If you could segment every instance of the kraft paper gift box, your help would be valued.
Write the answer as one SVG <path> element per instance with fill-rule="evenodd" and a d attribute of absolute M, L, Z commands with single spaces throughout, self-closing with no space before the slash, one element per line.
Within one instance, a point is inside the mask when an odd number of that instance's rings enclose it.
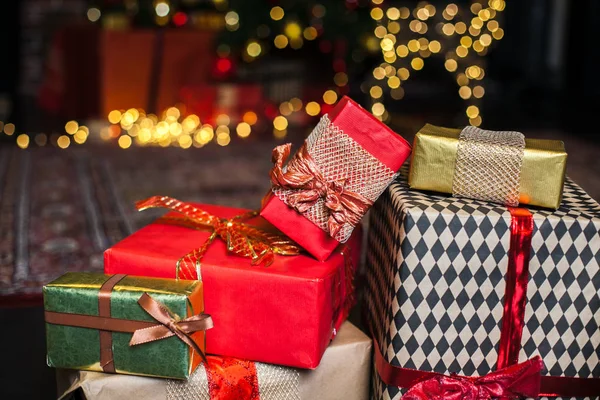
<path fill-rule="evenodd" d="M 197 368 L 204 356 L 205 334 L 203 330 L 191 329 L 180 324 L 193 324 L 192 320 L 197 319 L 204 329 L 210 329 L 209 318 L 203 311 L 202 282 L 87 273 L 70 272 L 45 285 L 43 290 L 46 327 L 47 351 L 47 364 L 52 367 L 185 379 Z M 186 333 L 175 334 L 163 325 L 171 321 Z M 144 332 L 155 336 L 144 336 Z"/>
<path fill-rule="evenodd" d="M 274 167 L 271 172 L 272 190 L 267 194 L 260 214 L 320 261 L 326 260 L 338 245 L 348 240 L 354 228 L 372 204 L 389 184 L 410 153 L 410 145 L 401 137 L 348 97 L 343 97 L 329 113 L 324 116 L 297 153 L 284 165 L 290 155 L 291 144 L 279 146 L 273 151 Z"/>
<path fill-rule="evenodd" d="M 425 381 L 439 389 L 438 395 L 448 395 L 442 382 L 480 389 L 483 381 L 452 379 L 451 374 L 470 377 L 484 376 L 493 382 L 508 368 L 518 369 L 528 377 L 529 387 L 510 387 L 510 395 L 530 397 L 557 395 L 561 399 L 600 397 L 600 206 L 572 181 L 566 180 L 563 199 L 558 211 L 511 208 L 475 200 L 450 198 L 409 189 L 405 170 L 372 208 L 368 241 L 366 301 L 371 328 L 374 334 L 376 369 L 373 374 L 374 399 L 398 399 L 410 389 L 413 396 L 423 391 Z M 449 375 L 442 379 L 429 372 Z M 517 378 L 505 381 L 515 383 Z"/>
<path fill-rule="evenodd" d="M 167 278 L 200 279 L 204 282 L 204 302 L 206 312 L 211 315 L 215 325 L 207 339 L 207 352 L 213 354 L 301 368 L 315 368 L 319 363 L 324 351 L 349 313 L 354 297 L 353 278 L 356 264 L 360 258 L 361 233 L 358 229 L 348 243 L 340 246 L 326 262 L 320 262 L 304 253 L 292 256 L 274 255 L 272 264 L 259 263 L 254 266 L 252 260 L 227 250 L 227 237 L 218 238 L 205 247 L 206 251 L 201 260 L 195 259 L 190 262 L 179 262 L 187 253 L 205 244 L 213 232 L 212 227 L 186 226 L 173 224 L 168 222 L 182 214 L 171 212 L 105 251 L 105 273 L 111 274 L 120 273 Z M 248 210 L 210 205 L 179 203 L 184 207 L 193 207 L 199 214 L 208 213 L 207 221 L 216 221 L 222 226 Z M 274 228 L 259 216 L 240 223 L 274 233 Z M 161 203 L 161 198 L 156 197 L 149 200 Z M 238 238 L 245 243 L 244 235 Z"/>
<path fill-rule="evenodd" d="M 83 394 L 83 398 L 90 400 L 143 398 L 147 400 L 180 400 L 213 399 L 258 400 L 338 400 L 367 400 L 369 393 L 369 379 L 371 364 L 371 340 L 350 322 L 345 321 L 335 339 L 327 349 L 320 366 L 314 370 L 301 370 L 273 365 L 209 356 L 209 369 L 202 364 L 187 382 L 152 378 L 117 375 L 80 371 L 58 371 L 57 376 L 59 392 L 64 393 L 60 400 L 69 400 L 76 393 Z"/>

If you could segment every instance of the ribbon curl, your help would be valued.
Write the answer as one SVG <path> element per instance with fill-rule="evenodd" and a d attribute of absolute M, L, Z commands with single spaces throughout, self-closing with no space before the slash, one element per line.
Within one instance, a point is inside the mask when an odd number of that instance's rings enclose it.
<path fill-rule="evenodd" d="M 300 213 L 304 213 L 316 204 L 318 200 L 323 199 L 325 207 L 329 211 L 328 226 L 328 232 L 331 237 L 335 237 L 345 224 L 356 225 L 372 204 L 370 200 L 359 194 L 345 189 L 346 183 L 345 178 L 330 181 L 326 180 L 316 163 L 309 153 L 305 142 L 284 170 L 284 165 L 290 156 L 291 144 L 289 143 L 275 147 L 272 153 L 272 161 L 274 165 L 270 173 L 271 181 L 274 187 L 286 190 L 293 190 L 294 192 L 288 195 L 286 203 Z"/>
<path fill-rule="evenodd" d="M 489 400 L 493 398 L 536 397 L 540 394 L 540 373 L 543 367 L 541 357 L 537 356 L 525 362 L 501 369 L 484 376 L 474 378 L 455 375 L 450 376 L 437 374 L 430 378 L 419 382 L 412 386 L 403 397 L 404 400 Z"/>
<path fill-rule="evenodd" d="M 213 322 L 211 316 L 207 314 L 200 314 L 181 320 L 177 316 L 173 316 L 167 308 L 146 293 L 144 293 L 137 302 L 149 315 L 162 324 L 136 330 L 133 334 L 129 344 L 130 346 L 134 346 L 153 341 L 164 339 L 172 336 L 176 336 L 185 343 L 196 351 L 202 358 L 205 363 L 207 363 L 206 355 L 190 336 L 194 332 L 207 330 L 213 328 Z"/>
<path fill-rule="evenodd" d="M 245 224 L 241 221 L 258 216 L 256 211 L 247 212 L 229 219 L 217 217 L 190 204 L 165 196 L 154 196 L 136 203 L 136 207 L 140 211 L 150 208 L 164 208 L 181 213 L 180 217 L 163 217 L 158 221 L 200 230 L 212 230 L 212 234 L 202 246 L 191 251 L 180 259 L 177 263 L 176 277 L 178 278 L 181 271 L 184 279 L 200 279 L 200 262 L 211 244 L 217 237 L 225 241 L 228 251 L 238 256 L 251 258 L 251 265 L 259 265 L 270 266 L 274 260 L 274 254 L 285 255 L 299 255 L 300 247 L 284 235 L 270 232 L 255 226 Z M 191 271 L 195 271 L 195 276 Z"/>

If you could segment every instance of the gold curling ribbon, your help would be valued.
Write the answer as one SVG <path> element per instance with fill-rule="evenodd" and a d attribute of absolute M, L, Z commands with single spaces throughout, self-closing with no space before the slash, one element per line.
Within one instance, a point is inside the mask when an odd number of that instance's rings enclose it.
<path fill-rule="evenodd" d="M 258 216 L 258 212 L 252 211 L 241 214 L 229 219 L 218 217 L 187 203 L 165 196 L 154 196 L 136 203 L 136 207 L 140 211 L 150 208 L 164 208 L 177 212 L 182 215 L 178 216 L 161 217 L 157 222 L 161 222 L 199 230 L 207 230 L 212 232 L 209 238 L 198 248 L 194 249 L 178 260 L 176 266 L 176 279 L 201 279 L 200 267 L 202 259 L 212 242 L 218 237 L 225 241 L 228 251 L 238 256 L 251 258 L 251 265 L 261 265 L 268 266 L 272 264 L 275 254 L 288 256 L 300 254 L 301 249 L 297 244 L 283 234 L 273 233 L 258 227 L 243 223 L 242 221 Z"/>
<path fill-rule="evenodd" d="M 525 140 L 524 135 L 518 132 L 506 131 L 502 132 L 483 130 L 469 125 L 461 133 L 459 139 L 452 190 L 454 196 L 499 203 L 509 206 L 519 206 L 520 178 L 525 146 Z"/>

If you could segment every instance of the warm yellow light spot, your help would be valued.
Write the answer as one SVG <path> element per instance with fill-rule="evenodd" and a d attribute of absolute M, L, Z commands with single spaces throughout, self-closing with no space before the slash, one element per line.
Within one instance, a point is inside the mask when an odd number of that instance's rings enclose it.
<path fill-rule="evenodd" d="M 132 122 L 133 123 L 137 121 L 139 119 L 140 115 L 139 111 L 138 110 L 134 108 L 131 108 L 125 112 L 131 116 Z"/>
<path fill-rule="evenodd" d="M 57 140 L 57 144 L 59 148 L 64 149 L 68 148 L 70 144 L 70 138 L 66 135 L 61 135 Z"/>
<path fill-rule="evenodd" d="M 403 19 L 408 19 L 410 16 L 410 10 L 406 7 L 401 7 L 400 10 L 400 18 Z"/>
<path fill-rule="evenodd" d="M 455 31 L 458 34 L 463 34 L 467 31 L 467 27 L 465 23 L 461 22 L 459 22 L 454 25 Z"/>
<path fill-rule="evenodd" d="M 374 99 L 376 99 L 380 98 L 383 94 L 382 88 L 379 86 L 374 86 L 370 88 L 369 92 L 370 96 Z"/>
<path fill-rule="evenodd" d="M 251 127 L 248 123 L 244 122 L 242 122 L 237 125 L 236 130 L 237 135 L 242 138 L 245 138 L 249 136 L 251 132 Z"/>
<path fill-rule="evenodd" d="M 424 38 L 420 38 L 419 40 L 418 38 L 419 48 L 421 50 L 426 50 L 428 49 L 428 45 L 429 43 L 428 39 Z"/>
<path fill-rule="evenodd" d="M 261 53 L 261 49 L 262 51 L 260 44 L 257 42 L 253 41 L 247 44 L 246 50 L 247 54 L 251 57 L 258 57 Z"/>
<path fill-rule="evenodd" d="M 278 116 L 274 119 L 273 124 L 274 128 L 278 130 L 283 130 L 287 128 L 288 124 L 288 123 L 287 119 L 283 116 Z"/>
<path fill-rule="evenodd" d="M 481 3 L 477 2 L 475 2 L 471 5 L 470 9 L 472 13 L 476 15 L 483 7 Z"/>
<path fill-rule="evenodd" d="M 384 78 L 385 76 L 385 71 L 383 68 L 379 67 L 378 67 L 373 70 L 373 75 L 376 79 L 380 80 Z"/>
<path fill-rule="evenodd" d="M 460 40 L 460 41 L 461 46 L 468 48 L 472 45 L 473 41 L 471 37 L 469 36 L 463 36 Z"/>
<path fill-rule="evenodd" d="M 408 42 L 408 49 L 412 52 L 416 52 L 420 49 L 420 45 L 418 41 L 414 39 L 413 39 Z"/>
<path fill-rule="evenodd" d="M 475 86 L 473 89 L 473 96 L 476 98 L 481 98 L 483 97 L 485 93 L 485 89 L 481 86 Z"/>
<path fill-rule="evenodd" d="M 171 124 L 170 123 L 169 130 L 172 136 L 180 136 L 183 130 L 181 124 L 180 124 L 176 122 Z"/>
<path fill-rule="evenodd" d="M 396 52 L 399 57 L 405 57 L 408 55 L 409 51 L 408 47 L 404 45 L 401 45 L 397 47 Z"/>
<path fill-rule="evenodd" d="M 455 16 L 458 12 L 458 8 L 456 4 L 455 4 L 452 3 L 447 5 L 445 10 L 448 15 L 453 16 Z"/>
<path fill-rule="evenodd" d="M 472 105 L 468 107 L 466 111 L 466 115 L 470 118 L 476 118 L 479 114 L 479 109 L 477 106 L 473 105 Z"/>
<path fill-rule="evenodd" d="M 130 147 L 132 143 L 132 141 L 131 137 L 127 135 L 122 135 L 124 136 L 119 137 L 118 142 L 119 147 L 126 149 Z"/>
<path fill-rule="evenodd" d="M 239 23 L 239 16 L 237 12 L 233 11 L 229 11 L 225 16 L 225 20 L 226 24 L 231 26 L 236 25 Z"/>
<path fill-rule="evenodd" d="M 222 134 L 217 136 L 217 144 L 221 146 L 226 146 L 230 143 L 231 139 L 229 135 L 227 134 Z"/>
<path fill-rule="evenodd" d="M 428 47 L 431 52 L 434 53 L 438 53 L 441 49 L 441 44 L 439 41 L 435 40 L 434 40 L 430 42 Z"/>
<path fill-rule="evenodd" d="M 478 78 L 481 72 L 481 70 L 478 66 L 474 65 L 472 65 L 466 69 L 466 74 L 470 79 L 474 79 Z"/>
<path fill-rule="evenodd" d="M 435 16 L 436 10 L 435 6 L 431 4 L 427 4 L 426 6 L 425 4 L 425 9 L 427 12 L 429 17 L 431 17 Z"/>
<path fill-rule="evenodd" d="M 384 52 L 384 60 L 389 63 L 393 63 L 395 62 L 397 58 L 395 52 L 393 51 L 386 51 L 388 52 Z"/>
<path fill-rule="evenodd" d="M 200 123 L 200 120 L 198 116 L 194 114 L 192 114 L 188 116 L 182 121 L 182 127 L 185 132 L 190 132 L 197 128 L 197 127 Z"/>
<path fill-rule="evenodd" d="M 243 121 L 250 125 L 255 125 L 258 119 L 257 114 L 252 111 L 248 111 L 246 112 L 245 112 L 242 119 L 243 119 Z"/>
<path fill-rule="evenodd" d="M 394 46 L 394 42 L 390 39 L 389 38 L 385 38 L 381 41 L 380 45 L 383 51 L 390 51 L 392 50 Z"/>
<path fill-rule="evenodd" d="M 208 143 L 213 140 L 214 136 L 214 133 L 212 127 L 208 126 L 206 126 L 201 129 L 196 136 L 196 137 L 200 139 L 199 142 L 203 143 L 204 144 Z"/>
<path fill-rule="evenodd" d="M 412 68 L 416 70 L 420 70 L 423 68 L 424 64 L 424 62 L 422 58 L 417 57 L 412 60 L 411 59 L 411 64 Z"/>
<path fill-rule="evenodd" d="M 372 3 L 376 5 L 382 4 L 383 2 L 383 0 L 372 0 Z"/>
<path fill-rule="evenodd" d="M 79 127 L 78 123 L 75 121 L 70 121 L 66 123 L 65 128 L 66 133 L 70 134 L 72 135 L 76 133 Z"/>
<path fill-rule="evenodd" d="M 93 7 L 93 8 L 88 9 L 87 13 L 87 17 L 91 22 L 95 22 L 99 20 L 101 16 L 101 11 L 97 8 Z"/>
<path fill-rule="evenodd" d="M 47 143 L 48 139 L 46 135 L 42 133 L 35 135 L 35 143 L 39 146 L 45 146 Z"/>
<path fill-rule="evenodd" d="M 418 30 L 418 33 L 423 34 L 425 34 L 426 33 L 428 29 L 428 25 L 425 23 L 421 23 L 421 24 Z"/>
<path fill-rule="evenodd" d="M 472 26 L 470 26 L 468 30 L 470 35 L 474 36 L 472 37 L 478 36 L 481 32 L 481 30 Z"/>
<path fill-rule="evenodd" d="M 285 13 L 284 12 L 283 8 L 282 8 L 278 6 L 274 6 L 270 11 L 270 16 L 273 20 L 277 21 L 282 19 L 283 18 Z"/>
<path fill-rule="evenodd" d="M 473 44 L 473 48 L 477 53 L 482 52 L 485 48 L 479 40 L 476 40 Z"/>
<path fill-rule="evenodd" d="M 19 147 L 23 149 L 27 148 L 29 146 L 30 140 L 28 135 L 26 134 L 21 134 L 17 136 L 16 142 L 18 146 Z"/>
<path fill-rule="evenodd" d="M 284 29 L 284 33 L 291 39 L 295 39 L 299 38 L 302 34 L 302 29 L 300 25 L 296 22 L 290 22 L 285 25 Z"/>
<path fill-rule="evenodd" d="M 288 39 L 285 35 L 281 34 L 275 37 L 274 42 L 275 47 L 279 48 L 277 49 L 282 49 L 286 47 L 288 44 Z"/>
<path fill-rule="evenodd" d="M 444 34 L 449 36 L 453 34 L 455 30 L 455 26 L 451 23 L 445 23 L 442 28 L 442 31 Z"/>
<path fill-rule="evenodd" d="M 376 20 L 380 20 L 383 16 L 384 14 L 381 8 L 377 7 L 376 7 L 372 9 L 371 10 L 370 14 L 372 19 Z"/>
<path fill-rule="evenodd" d="M 338 97 L 337 93 L 335 91 L 331 90 L 327 90 L 323 95 L 323 101 L 327 104 L 331 105 L 335 103 L 337 101 Z"/>
<path fill-rule="evenodd" d="M 166 121 L 160 121 L 156 126 L 156 132 L 161 136 L 168 134 L 170 126 L 169 125 Z"/>
<path fill-rule="evenodd" d="M 493 38 L 497 40 L 498 40 L 502 39 L 504 35 L 504 31 L 502 28 L 498 28 L 497 30 L 492 33 Z"/>
<path fill-rule="evenodd" d="M 476 126 L 477 127 L 481 125 L 482 121 L 481 115 L 480 117 L 478 114 L 478 116 L 474 118 L 470 118 L 469 121 L 469 122 L 472 126 Z"/>
<path fill-rule="evenodd" d="M 428 11 L 424 8 L 421 8 L 417 10 L 417 18 L 424 21 L 424 20 L 428 19 L 429 15 Z"/>
<path fill-rule="evenodd" d="M 459 73 L 456 79 L 459 86 L 465 86 L 469 84 L 469 80 L 467 76 L 465 74 L 461 73 Z"/>
<path fill-rule="evenodd" d="M 459 96 L 463 99 L 469 99 L 471 96 L 471 89 L 467 86 L 461 86 L 459 90 Z"/>
<path fill-rule="evenodd" d="M 492 20 L 487 22 L 487 29 L 491 32 L 495 32 L 498 28 L 499 30 L 499 25 L 498 21 L 494 20 Z"/>
<path fill-rule="evenodd" d="M 121 119 L 122 114 L 121 113 L 119 110 L 112 110 L 108 115 L 108 119 L 110 123 L 115 124 L 119 123 Z"/>
<path fill-rule="evenodd" d="M 165 112 L 165 114 L 166 118 L 170 118 L 174 120 L 176 120 L 180 117 L 180 113 L 181 114 L 179 109 L 175 107 L 169 107 Z"/>
<path fill-rule="evenodd" d="M 390 7 L 386 12 L 387 17 L 391 20 L 396 20 L 400 18 L 400 11 L 398 8 L 394 7 Z"/>
<path fill-rule="evenodd" d="M 399 100 L 403 98 L 404 96 L 404 90 L 402 87 L 398 87 L 400 88 L 392 89 L 390 93 L 391 97 L 395 100 Z"/>
<path fill-rule="evenodd" d="M 100 131 L 100 136 L 102 140 L 106 140 L 104 141 L 110 140 L 111 136 L 110 129 L 109 127 L 103 127 Z"/>
<path fill-rule="evenodd" d="M 229 125 L 231 121 L 229 115 L 225 114 L 219 114 L 216 119 L 216 124 L 219 125 L 224 125 L 225 128 L 227 128 L 226 125 Z"/>
<path fill-rule="evenodd" d="M 82 143 L 87 139 L 88 133 L 85 131 L 81 129 L 79 129 L 74 135 L 74 139 L 77 143 L 81 144 Z"/>
<path fill-rule="evenodd" d="M 382 26 L 377 26 L 374 31 L 374 33 L 376 37 L 381 39 L 382 38 L 388 33 L 386 27 Z"/>
<path fill-rule="evenodd" d="M 490 19 L 491 15 L 490 11 L 486 9 L 481 9 L 478 14 L 478 18 L 483 21 L 487 21 Z"/>
<path fill-rule="evenodd" d="M 339 72 L 334 75 L 334 82 L 336 85 L 341 87 L 346 85 L 348 82 L 348 77 L 346 73 L 342 72 Z"/>
<path fill-rule="evenodd" d="M 456 60 L 453 59 L 449 59 L 445 61 L 445 68 L 450 72 L 452 72 L 456 71 L 457 67 L 457 63 Z"/>
<path fill-rule="evenodd" d="M 317 38 L 318 34 L 317 29 L 311 26 L 304 29 L 303 35 L 306 40 L 313 40 Z"/>
<path fill-rule="evenodd" d="M 468 52 L 468 50 L 467 48 L 462 46 L 458 46 L 456 49 L 456 53 L 459 57 L 463 58 L 467 56 Z"/>
<path fill-rule="evenodd" d="M 320 105 L 316 102 L 313 101 L 306 104 L 306 108 L 305 109 L 307 114 L 311 116 L 315 116 L 319 114 L 320 112 Z"/>
<path fill-rule="evenodd" d="M 398 69 L 397 74 L 400 79 L 404 81 L 408 79 L 410 75 L 410 73 L 408 69 L 403 67 Z"/>
<path fill-rule="evenodd" d="M 492 36 L 486 33 L 487 34 L 482 34 L 479 40 L 483 46 L 487 46 L 486 47 L 490 45 L 492 41 Z"/>
<path fill-rule="evenodd" d="M 181 135 L 177 140 L 180 147 L 186 149 L 191 147 L 193 142 L 191 137 L 187 135 Z"/>
<path fill-rule="evenodd" d="M 302 108 L 302 101 L 298 98 L 293 98 L 291 99 L 290 100 L 290 104 L 291 104 L 294 111 L 300 111 Z"/>
<path fill-rule="evenodd" d="M 471 20 L 471 26 L 477 29 L 481 29 L 483 26 L 483 21 L 478 17 L 476 17 Z"/>
<path fill-rule="evenodd" d="M 13 123 L 9 123 L 4 126 L 4 130 L 5 134 L 10 136 L 14 134 L 16 129 L 14 124 Z"/>
<path fill-rule="evenodd" d="M 283 116 L 288 116 L 293 112 L 293 108 L 291 104 L 288 102 L 284 102 L 280 104 L 279 109 L 280 114 L 285 115 Z"/>
<path fill-rule="evenodd" d="M 287 135 L 287 130 L 281 130 L 273 129 L 273 136 L 277 139 L 282 139 L 286 137 Z"/>
<path fill-rule="evenodd" d="M 388 79 L 387 83 L 390 88 L 394 89 L 399 87 L 400 85 L 400 80 L 397 76 L 393 76 L 389 78 Z"/>
<path fill-rule="evenodd" d="M 423 23 L 417 20 L 412 20 L 409 24 L 409 29 L 414 32 L 419 32 L 422 28 Z"/>
<path fill-rule="evenodd" d="M 390 65 L 386 65 L 384 69 L 386 77 L 390 77 L 396 74 L 396 68 Z"/>
<path fill-rule="evenodd" d="M 399 23 L 395 21 L 391 21 L 393 22 L 388 23 L 388 31 L 393 34 L 396 34 L 400 32 L 401 27 Z"/>
<path fill-rule="evenodd" d="M 381 116 L 385 112 L 385 108 L 383 104 L 379 102 L 377 102 L 372 105 L 372 113 L 376 116 Z"/>

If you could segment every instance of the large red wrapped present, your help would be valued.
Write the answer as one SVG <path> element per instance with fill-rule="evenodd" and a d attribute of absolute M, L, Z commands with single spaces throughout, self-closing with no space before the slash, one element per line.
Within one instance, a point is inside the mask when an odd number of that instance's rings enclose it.
<path fill-rule="evenodd" d="M 137 204 L 139 208 L 166 207 L 179 212 L 172 212 L 123 240 L 105 252 L 105 272 L 112 274 L 117 273 L 168 278 L 201 279 L 204 284 L 204 300 L 206 312 L 212 314 L 215 327 L 207 337 L 207 353 L 222 355 L 281 365 L 304 368 L 316 368 L 327 346 L 347 316 L 353 301 L 353 274 L 360 255 L 360 232 L 356 232 L 348 242 L 337 249 L 327 262 L 319 262 L 304 254 L 286 256 L 273 253 L 292 253 L 296 244 L 273 232 L 274 228 L 260 217 L 247 218 L 233 218 L 248 211 L 217 206 L 185 204 L 169 198 L 156 197 Z M 270 240 L 265 246 L 264 238 Z"/>
<path fill-rule="evenodd" d="M 329 114 L 324 115 L 319 123 L 293 158 L 285 165 L 292 149 L 289 144 L 276 147 L 273 152 L 274 167 L 271 172 L 272 189 L 264 203 L 260 214 L 319 260 L 326 260 L 338 245 L 347 241 L 361 218 L 391 182 L 398 170 L 410 154 L 410 144 L 348 97 L 343 97 Z"/>

